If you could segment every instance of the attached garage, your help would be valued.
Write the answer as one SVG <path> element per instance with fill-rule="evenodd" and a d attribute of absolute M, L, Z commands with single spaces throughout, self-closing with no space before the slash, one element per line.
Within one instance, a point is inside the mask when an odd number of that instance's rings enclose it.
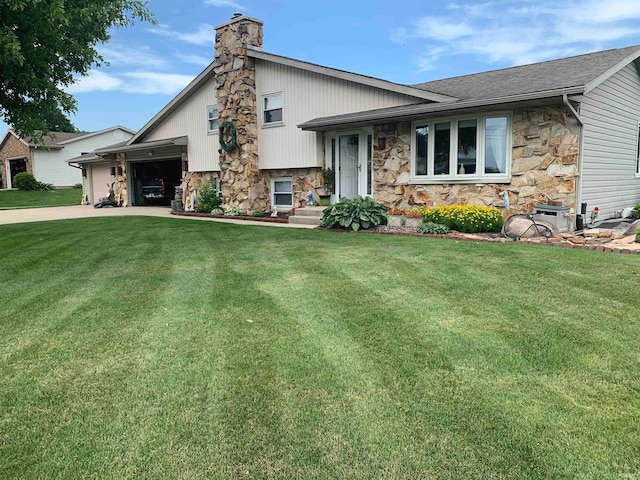
<path fill-rule="evenodd" d="M 162 205 L 169 206 L 175 194 L 175 187 L 180 185 L 182 176 L 182 167 L 181 158 L 173 158 L 175 159 L 130 162 L 128 168 L 129 176 L 131 183 L 131 194 L 130 198 L 132 206 Z"/>

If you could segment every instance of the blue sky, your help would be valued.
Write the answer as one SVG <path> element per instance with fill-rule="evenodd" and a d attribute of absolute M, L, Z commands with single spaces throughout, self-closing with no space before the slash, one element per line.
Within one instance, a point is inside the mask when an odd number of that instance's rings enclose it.
<path fill-rule="evenodd" d="M 640 44 L 640 0 L 529 1 L 515 0 L 461 1 L 359 0 L 149 0 L 149 6 L 160 23 L 156 26 L 138 22 L 132 27 L 113 30 L 111 40 L 98 48 L 111 65 L 95 69 L 68 90 L 78 99 L 78 113 L 70 119 L 81 130 L 94 131 L 120 124 L 135 130 L 140 128 L 213 60 L 214 26 L 229 20 L 235 11 L 264 20 L 264 51 L 407 84 L 495 69 L 606 49 Z M 0 133 L 8 127 L 0 122 Z"/>

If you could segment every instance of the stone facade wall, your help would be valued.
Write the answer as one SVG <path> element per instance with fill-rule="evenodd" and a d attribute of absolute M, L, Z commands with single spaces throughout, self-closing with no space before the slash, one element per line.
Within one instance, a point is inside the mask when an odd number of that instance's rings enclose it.
<path fill-rule="evenodd" d="M 409 184 L 411 176 L 411 122 L 402 122 L 374 127 L 374 173 L 373 182 L 374 198 L 390 206 L 410 207 L 416 205 L 434 206 L 438 205 L 475 204 L 487 206 L 502 206 L 499 192 L 507 190 L 513 213 L 531 213 L 534 206 L 552 200 L 560 201 L 564 206 L 575 207 L 576 197 L 576 180 L 578 175 L 579 127 L 576 121 L 568 116 L 562 107 L 550 106 L 514 110 L 512 121 L 512 162 L 510 183 L 464 184 L 448 183 L 421 185 Z"/>
<path fill-rule="evenodd" d="M 219 157 L 222 201 L 225 208 L 237 206 L 249 211 L 267 209 L 269 205 L 269 179 L 267 174 L 259 169 L 257 120 L 258 110 L 256 90 L 254 62 L 246 54 L 246 45 L 261 47 L 263 37 L 262 22 L 246 17 L 238 17 L 216 28 L 216 36 L 214 68 L 220 124 L 225 121 L 232 121 L 237 133 L 237 147 L 229 153 L 221 148 Z"/>
<path fill-rule="evenodd" d="M 33 171 L 33 165 L 31 151 L 30 147 L 19 140 L 13 135 L 9 133 L 5 142 L 0 151 L 0 171 L 2 178 L 2 187 L 6 189 L 7 183 L 7 158 L 24 157 L 27 159 L 27 172 L 32 173 Z"/>

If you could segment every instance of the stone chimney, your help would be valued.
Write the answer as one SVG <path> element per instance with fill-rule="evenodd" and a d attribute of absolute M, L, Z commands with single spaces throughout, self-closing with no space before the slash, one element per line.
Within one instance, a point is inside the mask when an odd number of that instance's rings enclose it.
<path fill-rule="evenodd" d="M 258 141 L 258 107 L 256 90 L 254 61 L 246 55 L 247 47 L 261 48 L 263 39 L 262 21 L 236 13 L 231 20 L 216 27 L 215 56 L 214 64 L 215 84 L 219 114 L 219 126 L 226 122 L 231 122 L 236 132 L 236 146 L 231 152 L 220 148 L 221 187 L 223 206 L 228 207 L 238 206 L 246 210 L 265 210 L 269 205 L 267 176 L 259 170 Z M 230 140 L 230 135 L 224 135 L 225 142 Z"/>

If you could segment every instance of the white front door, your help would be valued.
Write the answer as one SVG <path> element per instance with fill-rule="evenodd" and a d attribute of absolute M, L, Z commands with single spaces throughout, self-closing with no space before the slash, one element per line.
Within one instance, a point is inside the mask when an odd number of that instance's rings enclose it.
<path fill-rule="evenodd" d="M 367 196 L 372 194 L 371 186 L 372 178 L 372 132 L 365 130 L 354 132 L 338 133 L 334 136 L 328 137 L 327 149 L 328 155 L 327 160 L 329 165 L 335 165 L 336 177 L 336 192 L 339 198 L 352 198 L 357 195 Z"/>
<path fill-rule="evenodd" d="M 359 190 L 358 186 L 359 156 L 359 134 L 351 134 L 347 135 L 340 135 L 338 140 L 339 148 L 339 194 L 341 198 L 352 198 L 358 194 Z"/>

